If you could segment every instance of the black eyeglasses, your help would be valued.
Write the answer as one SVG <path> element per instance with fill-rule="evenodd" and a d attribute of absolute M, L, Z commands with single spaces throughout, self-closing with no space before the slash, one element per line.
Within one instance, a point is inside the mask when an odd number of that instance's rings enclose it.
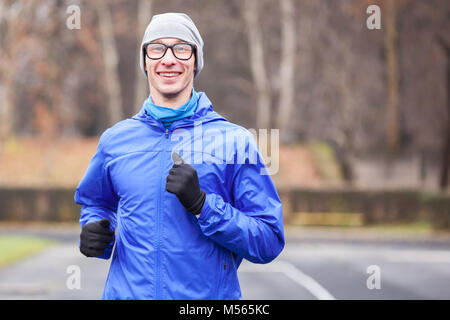
<path fill-rule="evenodd" d="M 143 45 L 143 50 L 145 51 L 146 55 L 149 59 L 156 60 L 161 59 L 165 55 L 168 48 L 172 50 L 173 55 L 180 60 L 189 60 L 192 56 L 193 53 L 196 48 L 196 46 L 192 44 L 186 43 L 177 43 L 172 45 L 168 45 L 161 43 L 153 43 L 151 42 Z"/>

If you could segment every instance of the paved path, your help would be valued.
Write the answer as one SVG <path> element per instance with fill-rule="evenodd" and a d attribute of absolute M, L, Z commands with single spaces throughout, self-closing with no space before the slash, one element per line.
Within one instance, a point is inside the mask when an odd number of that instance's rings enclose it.
<path fill-rule="evenodd" d="M 287 247 L 274 262 L 266 265 L 257 265 L 244 261 L 239 270 L 239 276 L 244 299 L 450 299 L 450 239 L 446 237 L 399 237 L 349 231 L 345 232 L 335 229 L 298 229 L 287 232 Z M 77 246 L 79 229 L 75 228 L 46 230 L 41 228 L 15 229 L 8 228 L 7 232 L 32 234 L 59 239 L 58 243 L 23 261 L 0 269 L 0 299 L 100 299 L 109 266 L 109 261 L 86 258 L 79 253 Z M 69 266 L 78 266 L 80 271 L 80 289 L 69 289 L 67 283 L 73 274 Z M 369 289 L 368 283 L 373 286 L 377 283 L 373 277 L 379 272 L 379 288 Z"/>

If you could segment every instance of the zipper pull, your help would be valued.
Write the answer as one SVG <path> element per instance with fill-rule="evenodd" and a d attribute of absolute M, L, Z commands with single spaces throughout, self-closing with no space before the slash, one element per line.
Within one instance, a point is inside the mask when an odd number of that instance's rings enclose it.
<path fill-rule="evenodd" d="M 165 132 L 165 137 L 168 138 L 168 133 L 169 129 L 167 128 Z"/>

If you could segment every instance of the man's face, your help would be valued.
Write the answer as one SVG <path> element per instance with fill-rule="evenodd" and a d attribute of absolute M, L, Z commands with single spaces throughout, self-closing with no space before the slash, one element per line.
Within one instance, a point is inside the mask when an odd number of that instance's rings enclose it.
<path fill-rule="evenodd" d="M 149 59 L 147 55 L 145 57 L 147 74 L 152 95 L 159 94 L 167 98 L 173 98 L 179 95 L 180 93 L 192 90 L 195 68 L 195 54 L 193 53 L 189 60 L 181 60 L 176 58 L 171 50 L 167 49 L 165 55 L 161 58 L 157 60 Z M 162 38 L 151 42 L 154 43 L 162 43 L 168 45 L 172 45 L 178 43 L 184 43 L 184 41 L 173 38 Z"/>

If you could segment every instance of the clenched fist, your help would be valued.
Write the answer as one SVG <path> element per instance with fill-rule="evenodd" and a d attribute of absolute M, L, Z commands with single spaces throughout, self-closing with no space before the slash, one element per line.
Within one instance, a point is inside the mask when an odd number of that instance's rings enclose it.
<path fill-rule="evenodd" d="M 167 191 L 176 195 L 181 203 L 186 209 L 188 211 L 196 215 L 200 214 L 206 197 L 206 193 L 200 189 L 199 182 L 196 170 L 188 164 L 184 163 L 180 157 L 181 160 L 173 165 L 166 180 L 166 189 Z"/>
<path fill-rule="evenodd" d="M 83 226 L 82 231 L 80 235 L 80 249 L 81 253 L 88 257 L 97 257 L 102 255 L 104 251 L 114 239 L 114 231 L 110 230 L 110 221 L 106 219 L 101 219 L 103 220 L 88 223 Z"/>

